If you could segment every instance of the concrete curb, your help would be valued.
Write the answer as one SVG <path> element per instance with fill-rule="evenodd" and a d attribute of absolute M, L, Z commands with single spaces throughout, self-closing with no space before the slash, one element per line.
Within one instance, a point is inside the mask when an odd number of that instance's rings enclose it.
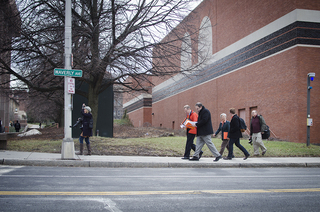
<path fill-rule="evenodd" d="M 320 168 L 320 163 L 307 163 L 303 162 L 299 163 L 245 163 L 218 163 L 208 163 L 194 162 L 186 163 L 164 162 L 161 163 L 157 162 L 128 162 L 106 161 L 95 161 L 73 160 L 36 160 L 14 159 L 1 159 L 0 162 L 1 165 L 24 166 L 48 166 L 71 167 L 94 167 L 117 168 L 253 168 L 292 167 L 300 167 L 311 168 L 309 167 Z"/>
<path fill-rule="evenodd" d="M 69 160 L 32 160 L 14 159 L 4 159 L 2 165 L 9 165 L 18 166 L 16 165 L 23 166 L 52 166 L 71 167 L 91 167 L 88 165 L 90 165 L 89 161 L 85 161 Z"/>

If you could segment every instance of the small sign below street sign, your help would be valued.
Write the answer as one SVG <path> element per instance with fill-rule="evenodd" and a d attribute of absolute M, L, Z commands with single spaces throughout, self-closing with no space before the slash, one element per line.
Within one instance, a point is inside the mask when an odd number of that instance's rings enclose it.
<path fill-rule="evenodd" d="M 313 126 L 313 119 L 311 118 L 307 118 L 307 126 Z"/>
<path fill-rule="evenodd" d="M 68 88 L 68 93 L 73 94 L 75 94 L 75 79 L 73 78 L 68 78 L 68 86 L 67 84 Z"/>
<path fill-rule="evenodd" d="M 62 76 L 77 77 L 82 77 L 82 70 L 72 70 L 55 68 L 54 71 L 54 75 L 57 76 Z"/>

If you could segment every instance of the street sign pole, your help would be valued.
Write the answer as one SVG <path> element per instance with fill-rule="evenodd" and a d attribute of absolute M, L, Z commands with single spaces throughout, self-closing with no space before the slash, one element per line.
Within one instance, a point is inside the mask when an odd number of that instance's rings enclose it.
<path fill-rule="evenodd" d="M 64 76 L 64 138 L 62 144 L 61 155 L 61 159 L 75 159 L 75 155 L 74 142 L 72 138 L 72 135 L 70 126 L 72 125 L 71 120 L 72 109 L 71 100 L 71 94 L 68 93 L 68 76 Z M 65 69 L 71 70 L 71 65 L 72 43 L 72 36 L 71 13 L 71 0 L 66 0 L 65 13 Z"/>
<path fill-rule="evenodd" d="M 310 81 L 313 81 L 315 76 L 315 73 L 308 73 L 307 90 L 308 90 L 307 95 L 307 146 L 311 145 L 310 144 L 310 127 L 312 124 L 312 119 L 310 117 L 310 91 L 312 88 L 312 86 L 310 86 Z"/>

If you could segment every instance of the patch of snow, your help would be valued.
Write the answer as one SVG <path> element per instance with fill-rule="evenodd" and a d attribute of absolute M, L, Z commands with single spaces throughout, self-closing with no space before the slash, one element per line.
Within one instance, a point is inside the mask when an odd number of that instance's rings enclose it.
<path fill-rule="evenodd" d="M 35 129 L 33 129 L 24 133 L 19 134 L 18 136 L 22 137 L 25 136 L 29 136 L 33 135 L 42 134 L 39 130 Z"/>

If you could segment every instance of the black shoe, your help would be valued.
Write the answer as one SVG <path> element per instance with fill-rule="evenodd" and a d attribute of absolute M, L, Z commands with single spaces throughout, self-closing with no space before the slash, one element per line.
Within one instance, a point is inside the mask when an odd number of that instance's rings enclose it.
<path fill-rule="evenodd" d="M 187 157 L 183 157 L 180 159 L 188 159 L 189 160 L 191 158 Z"/>
<path fill-rule="evenodd" d="M 215 160 L 212 161 L 216 162 L 218 161 L 223 157 L 221 155 L 217 157 L 216 156 Z"/>
<path fill-rule="evenodd" d="M 267 151 L 267 150 L 263 152 L 262 153 L 263 157 Z"/>
<path fill-rule="evenodd" d="M 194 156 L 190 159 L 188 160 L 195 161 L 199 161 L 199 158 Z"/>
<path fill-rule="evenodd" d="M 202 150 L 199 154 L 199 160 L 202 156 L 203 152 Z"/>
<path fill-rule="evenodd" d="M 232 158 L 226 157 L 222 158 L 225 160 L 232 160 Z"/>
<path fill-rule="evenodd" d="M 245 160 L 251 155 L 249 154 L 247 155 L 242 159 Z"/>

